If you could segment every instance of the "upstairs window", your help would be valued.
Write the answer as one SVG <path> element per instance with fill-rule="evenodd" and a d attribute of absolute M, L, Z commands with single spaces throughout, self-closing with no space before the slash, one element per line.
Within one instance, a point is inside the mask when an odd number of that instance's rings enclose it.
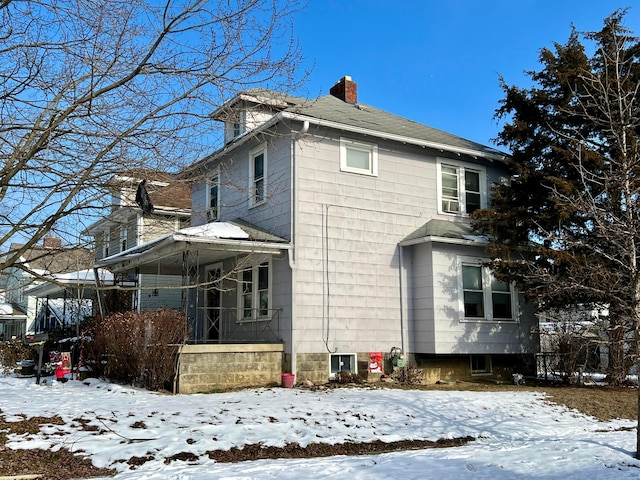
<path fill-rule="evenodd" d="M 111 235 L 109 230 L 108 230 L 104 232 L 103 239 L 103 258 L 109 257 L 110 255 L 110 249 Z"/>
<path fill-rule="evenodd" d="M 464 261 L 461 265 L 461 299 L 463 318 L 470 320 L 510 321 L 515 319 L 514 306 L 514 300 L 515 296 L 511 286 L 506 282 L 496 279 L 488 268 L 477 264 L 472 264 Z"/>
<path fill-rule="evenodd" d="M 340 140 L 340 169 L 345 172 L 356 173 L 373 176 L 377 176 L 378 172 L 378 145 L 358 142 L 342 138 Z"/>
<path fill-rule="evenodd" d="M 242 110 L 231 116 L 226 120 L 224 136 L 225 136 L 225 143 L 229 143 L 229 142 L 243 134 L 246 130 L 246 112 Z"/>
<path fill-rule="evenodd" d="M 121 236 L 121 251 L 125 251 L 126 250 L 128 246 L 127 242 L 128 238 L 128 230 L 127 225 L 123 225 L 120 232 Z"/>
<path fill-rule="evenodd" d="M 484 170 L 480 167 L 473 167 L 443 162 L 438 164 L 439 196 L 439 204 L 440 212 L 444 213 L 460 215 L 468 215 L 477 210 L 486 206 L 486 176 Z"/>
<path fill-rule="evenodd" d="M 208 183 L 207 188 L 207 222 L 211 222 L 215 221 L 219 219 L 219 174 L 214 174 Z"/>
<path fill-rule="evenodd" d="M 251 151 L 250 158 L 250 183 L 249 187 L 250 191 L 250 197 L 251 205 L 257 205 L 264 202 L 266 199 L 266 183 L 267 157 L 266 148 L 262 146 L 259 148 Z"/>

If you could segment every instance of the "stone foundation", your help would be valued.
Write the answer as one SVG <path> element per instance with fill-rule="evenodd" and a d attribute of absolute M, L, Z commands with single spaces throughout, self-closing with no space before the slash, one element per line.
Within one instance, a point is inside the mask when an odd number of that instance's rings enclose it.
<path fill-rule="evenodd" d="M 281 385 L 281 373 L 290 372 L 290 355 L 285 354 L 283 344 L 235 344 L 231 345 L 209 344 L 183 346 L 179 364 L 178 393 L 193 393 L 219 391 L 233 388 L 275 386 Z M 512 373 L 526 373 L 519 364 L 520 355 L 491 355 L 492 373 L 471 374 L 470 355 L 442 355 L 408 354 L 406 365 L 421 369 L 423 373 L 422 384 L 432 384 L 443 381 L 479 381 L 512 382 Z M 299 384 L 307 380 L 317 384 L 329 383 L 330 353 L 297 354 L 297 369 L 295 383 Z M 369 382 L 380 382 L 381 375 L 368 373 L 369 352 L 360 352 L 356 356 L 359 377 Z M 384 353 L 384 372 L 389 375 L 393 369 L 389 353 Z"/>
<path fill-rule="evenodd" d="M 180 353 L 178 380 L 178 393 L 185 394 L 217 391 L 231 388 L 280 385 L 283 371 L 284 349 L 282 344 L 203 344 L 199 345 L 184 345 Z"/>

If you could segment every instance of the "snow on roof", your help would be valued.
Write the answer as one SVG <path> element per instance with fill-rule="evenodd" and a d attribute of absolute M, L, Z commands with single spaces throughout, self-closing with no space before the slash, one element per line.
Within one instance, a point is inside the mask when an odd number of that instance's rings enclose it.
<path fill-rule="evenodd" d="M 240 239 L 249 239 L 249 236 L 243 229 L 236 225 L 228 222 L 214 222 L 201 225 L 182 229 L 175 232 L 175 235 L 193 236 L 198 237 Z"/>
<path fill-rule="evenodd" d="M 72 272 L 52 275 L 53 279 L 63 283 L 74 283 L 79 280 L 82 283 L 95 283 L 95 273 L 93 269 L 88 269 Z M 103 269 L 98 269 L 98 275 L 101 281 L 113 281 L 113 274 L 107 270 Z"/>

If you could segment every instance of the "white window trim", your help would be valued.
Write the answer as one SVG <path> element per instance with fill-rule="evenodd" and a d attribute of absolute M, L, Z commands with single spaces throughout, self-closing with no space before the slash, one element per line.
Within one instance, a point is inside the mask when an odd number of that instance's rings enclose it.
<path fill-rule="evenodd" d="M 480 208 L 487 208 L 487 202 L 488 194 L 486 169 L 482 166 L 473 164 L 469 164 L 453 160 L 438 158 L 436 162 L 437 170 L 436 179 L 437 177 L 437 195 L 438 213 L 444 215 L 463 216 L 467 216 L 466 205 L 466 201 L 464 175 L 465 170 L 475 171 L 479 173 L 480 189 Z M 454 167 L 458 170 L 458 199 L 460 207 L 459 213 L 444 211 L 442 207 L 443 198 L 442 197 L 442 165 Z"/>
<path fill-rule="evenodd" d="M 353 375 L 358 375 L 357 353 L 346 352 L 344 353 L 331 353 L 329 357 L 329 364 L 328 368 L 329 372 L 329 380 L 337 380 L 337 375 L 336 377 L 337 372 L 331 372 L 331 361 L 332 357 L 337 356 L 348 356 L 352 357 L 352 362 L 353 368 L 350 373 Z"/>
<path fill-rule="evenodd" d="M 518 296 L 513 284 L 510 284 L 509 290 L 511 297 L 511 319 L 494 319 L 493 312 L 493 305 L 491 285 L 492 274 L 489 268 L 482 264 L 488 260 L 483 258 L 459 256 L 457 259 L 457 275 L 459 299 L 459 317 L 461 322 L 505 323 L 513 323 L 518 321 Z M 462 268 L 464 265 L 482 267 L 483 299 L 485 317 L 465 317 L 464 294 Z"/>
<path fill-rule="evenodd" d="M 249 167 L 249 183 L 248 187 L 249 197 L 249 203 L 250 207 L 261 205 L 265 203 L 267 198 L 267 188 L 268 166 L 268 159 L 266 143 L 264 143 L 249 152 L 249 159 L 248 163 Z M 262 199 L 256 202 L 255 189 L 255 175 L 254 160 L 261 152 L 264 156 L 263 163 L 263 179 L 262 177 L 263 184 Z"/>
<path fill-rule="evenodd" d="M 378 176 L 378 148 L 377 144 L 368 143 L 356 141 L 341 137 L 340 140 L 340 171 L 373 176 Z M 370 158 L 370 169 L 365 169 L 357 168 L 347 165 L 347 147 L 369 152 Z"/>
<path fill-rule="evenodd" d="M 207 223 L 211 222 L 216 221 L 220 218 L 220 177 L 219 170 L 215 170 L 210 176 L 206 183 L 206 217 Z M 214 179 L 217 183 L 217 191 L 216 206 L 217 204 L 215 215 L 213 215 L 211 206 L 211 189 Z"/>
<path fill-rule="evenodd" d="M 236 323 L 246 323 L 270 320 L 270 312 L 273 311 L 272 303 L 273 289 L 273 269 L 271 259 L 246 265 L 237 272 L 237 300 L 236 302 L 237 308 Z M 266 316 L 259 315 L 260 306 L 259 291 L 259 266 L 267 262 L 268 270 L 268 302 L 269 308 Z M 252 269 L 252 305 L 251 307 L 252 317 L 244 317 L 243 286 L 242 275 L 246 269 Z"/>

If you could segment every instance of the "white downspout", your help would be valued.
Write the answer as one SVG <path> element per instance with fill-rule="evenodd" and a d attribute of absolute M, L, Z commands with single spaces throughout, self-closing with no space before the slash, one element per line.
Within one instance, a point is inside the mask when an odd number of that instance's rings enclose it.
<path fill-rule="evenodd" d="M 406 356 L 408 353 L 406 349 L 405 342 L 405 328 L 404 307 L 405 309 L 404 294 L 405 286 L 403 281 L 404 271 L 404 248 L 399 245 L 399 286 L 400 308 L 400 322 L 401 344 L 402 353 Z"/>
<path fill-rule="evenodd" d="M 297 375 L 297 356 L 295 326 L 295 310 L 296 301 L 295 294 L 296 278 L 295 237 L 297 229 L 297 221 L 298 197 L 296 194 L 297 182 L 297 163 L 295 158 L 296 146 L 296 140 L 299 135 L 306 134 L 309 128 L 309 121 L 303 121 L 303 128 L 298 132 L 294 132 L 291 139 L 290 166 L 291 183 L 290 188 L 290 208 L 291 216 L 290 223 L 291 227 L 290 240 L 294 248 L 288 249 L 288 254 L 289 266 L 291 270 L 291 374 Z"/>

